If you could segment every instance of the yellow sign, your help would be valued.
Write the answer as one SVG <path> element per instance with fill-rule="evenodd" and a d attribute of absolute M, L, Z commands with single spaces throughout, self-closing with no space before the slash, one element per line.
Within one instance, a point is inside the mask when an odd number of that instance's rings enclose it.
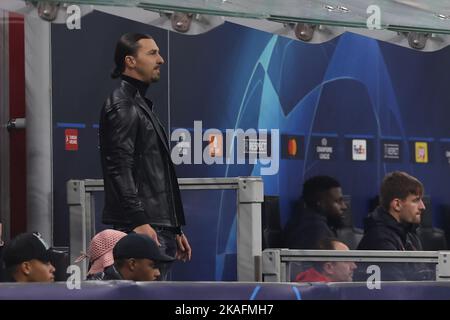
<path fill-rule="evenodd" d="M 428 163 L 429 159 L 428 158 L 428 143 L 426 142 L 415 142 L 415 161 L 418 163 Z"/>

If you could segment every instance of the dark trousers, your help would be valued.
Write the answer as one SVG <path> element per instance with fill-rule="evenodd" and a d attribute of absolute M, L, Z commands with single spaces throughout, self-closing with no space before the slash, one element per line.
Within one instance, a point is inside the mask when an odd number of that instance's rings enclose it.
<path fill-rule="evenodd" d="M 159 241 L 161 245 L 160 250 L 167 255 L 175 258 L 177 250 L 176 233 L 170 230 L 162 229 L 158 227 L 153 227 L 157 233 Z M 164 281 L 171 280 L 171 270 L 173 263 L 162 263 L 159 268 L 161 275 L 159 280 Z"/>

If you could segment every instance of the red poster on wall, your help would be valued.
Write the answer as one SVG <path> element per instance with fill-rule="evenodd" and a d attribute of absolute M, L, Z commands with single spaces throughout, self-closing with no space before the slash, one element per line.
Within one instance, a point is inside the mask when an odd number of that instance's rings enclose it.
<path fill-rule="evenodd" d="M 70 151 L 77 151 L 78 149 L 78 130 L 76 129 L 66 129 L 65 132 L 65 150 Z"/>

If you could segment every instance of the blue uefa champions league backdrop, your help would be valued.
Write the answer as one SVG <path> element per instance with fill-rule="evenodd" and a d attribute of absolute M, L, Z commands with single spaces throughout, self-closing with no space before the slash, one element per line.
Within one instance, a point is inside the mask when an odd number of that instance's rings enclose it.
<path fill-rule="evenodd" d="M 54 201 L 55 245 L 68 245 L 68 208 L 65 202 L 65 182 L 72 178 L 101 178 L 97 136 L 98 116 L 104 99 L 117 83 L 107 77 L 111 69 L 114 46 L 120 34 L 131 31 L 148 33 L 154 36 L 166 61 L 160 82 L 151 86 L 147 97 L 155 101 L 157 113 L 170 131 L 182 129 L 191 136 L 191 141 L 180 149 L 175 138 L 172 144 L 176 154 L 190 155 L 191 163 L 177 165 L 178 177 L 227 177 L 261 175 L 265 168 L 273 168 L 271 174 L 263 175 L 265 195 L 280 195 L 282 224 L 287 221 L 306 178 L 319 174 L 334 175 L 342 184 L 344 193 L 351 195 L 354 224 L 360 228 L 385 173 L 395 170 L 404 170 L 417 177 L 425 184 L 426 194 L 431 195 L 434 224 L 440 225 L 440 205 L 449 204 L 450 164 L 450 131 L 447 122 L 449 118 L 450 93 L 446 86 L 450 81 L 450 48 L 431 53 L 424 53 L 348 33 L 323 44 L 308 44 L 228 23 L 203 35 L 189 36 L 164 31 L 153 27 L 98 13 L 83 18 L 81 31 L 69 31 L 63 26 L 52 26 L 54 154 Z M 194 258 L 192 262 L 177 265 L 173 276 L 174 280 L 236 280 L 236 195 L 230 191 L 187 191 L 182 194 L 187 217 L 186 231 L 193 245 Z M 194 121 L 201 121 L 202 132 L 213 127 L 223 133 L 222 140 L 204 135 L 217 148 L 216 159 L 227 145 L 226 130 L 268 129 L 268 143 L 261 147 L 262 137 L 247 140 L 244 149 L 251 154 L 252 146 L 269 148 L 271 163 L 265 165 L 237 164 L 237 145 L 232 143 L 234 164 L 206 164 L 203 156 L 198 164 L 194 164 L 194 150 L 198 145 L 211 155 L 210 142 L 194 139 Z"/>

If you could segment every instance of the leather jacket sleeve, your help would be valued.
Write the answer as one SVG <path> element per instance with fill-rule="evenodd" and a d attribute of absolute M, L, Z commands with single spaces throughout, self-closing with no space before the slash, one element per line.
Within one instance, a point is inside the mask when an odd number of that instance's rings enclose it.
<path fill-rule="evenodd" d="M 102 151 L 104 154 L 104 164 L 106 173 L 109 177 L 112 183 L 112 187 L 122 205 L 124 211 L 124 215 L 128 217 L 132 223 L 132 228 L 148 223 L 144 212 L 144 208 L 137 194 L 137 185 L 134 177 L 135 167 L 135 143 L 139 127 L 139 116 L 133 104 L 126 100 L 121 100 L 106 111 L 104 119 L 106 131 L 103 136 Z"/>

